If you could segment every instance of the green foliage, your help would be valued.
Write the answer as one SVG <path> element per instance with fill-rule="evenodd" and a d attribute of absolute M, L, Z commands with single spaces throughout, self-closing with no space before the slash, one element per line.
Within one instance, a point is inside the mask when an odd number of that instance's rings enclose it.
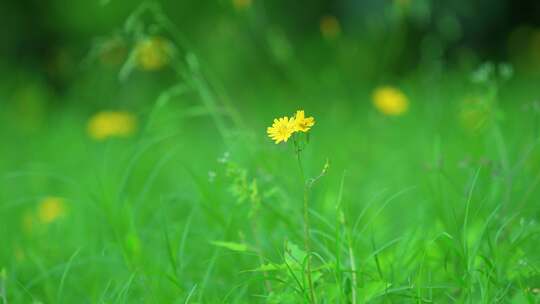
<path fill-rule="evenodd" d="M 230 242 L 216 241 L 212 241 L 211 243 L 216 246 L 221 247 L 234 251 L 243 252 L 248 251 L 248 247 L 246 244 Z"/>
<path fill-rule="evenodd" d="M 0 105 L 0 301 L 6 303 L 307 303 L 314 297 L 316 303 L 538 303 L 540 298 L 540 221 L 539 217 L 540 179 L 538 76 L 519 73 L 511 65 L 487 63 L 471 74 L 465 70 L 412 74 L 399 79 L 410 105 L 403 116 L 385 116 L 374 108 L 369 97 L 374 85 L 342 77 L 338 67 L 316 74 L 295 59 L 295 47 L 280 29 L 269 28 L 266 40 L 278 66 L 257 66 L 268 78 L 259 83 L 242 82 L 233 87 L 223 86 L 204 53 L 191 45 L 156 2 L 145 2 L 127 20 L 114 41 L 127 49 L 119 65 L 108 74 L 96 67 L 64 96 L 53 96 L 40 80 L 32 79 L 17 87 L 9 106 Z M 289 113 L 302 107 L 317 119 L 304 146 L 275 145 L 264 132 L 277 113 Z M 112 107 L 124 108 L 138 117 L 137 132 L 130 137 L 95 140 L 86 132 L 89 116 Z M 157 36 L 158 54 L 169 56 L 163 61 L 145 61 L 146 66 L 138 66 L 138 42 Z M 42 200 L 48 196 L 60 197 L 65 204 L 61 217 L 44 222 Z M 116 97 L 146 102 L 98 102 L 83 106 L 84 96 L 100 97 L 127 88 Z M 100 39 L 87 57 L 95 64 L 111 45 Z M 398 25 L 409 11 L 397 2 L 388 14 Z M 460 33 L 452 17 L 441 25 L 449 41 Z M 416 2 L 410 13 L 415 18 L 425 18 L 425 8 Z M 48 100 L 61 97 L 71 106 L 51 107 Z M 354 52 L 345 47 L 338 52 Z M 221 50 L 224 56 L 235 52 Z M 356 61 L 344 55 L 345 62 Z M 294 159 L 300 149 L 302 158 Z"/>

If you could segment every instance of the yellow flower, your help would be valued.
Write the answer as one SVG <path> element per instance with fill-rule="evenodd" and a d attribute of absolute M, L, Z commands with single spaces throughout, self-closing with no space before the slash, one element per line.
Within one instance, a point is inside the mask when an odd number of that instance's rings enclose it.
<path fill-rule="evenodd" d="M 295 131 L 296 126 L 294 120 L 287 117 L 283 117 L 278 119 L 274 119 L 273 125 L 267 128 L 267 132 L 269 137 L 277 144 L 281 142 L 286 142 L 289 138 Z"/>
<path fill-rule="evenodd" d="M 324 16 L 320 21 L 320 29 L 323 36 L 327 39 L 331 39 L 335 38 L 339 35 L 341 31 L 341 27 L 339 22 L 337 18 L 333 16 L 327 15 L 329 16 Z"/>
<path fill-rule="evenodd" d="M 40 203 L 38 209 L 38 217 L 41 222 L 47 224 L 53 222 L 59 218 L 65 215 L 65 208 L 64 199 L 57 197 L 45 197 Z"/>
<path fill-rule="evenodd" d="M 172 53 L 172 47 L 169 41 L 164 38 L 160 37 L 149 37 L 137 43 L 135 50 L 136 60 L 138 67 L 144 70 L 153 71 L 161 69 L 169 63 Z"/>
<path fill-rule="evenodd" d="M 295 132 L 299 131 L 303 132 L 307 132 L 315 123 L 315 121 L 313 117 L 307 117 L 306 119 L 305 115 L 304 110 L 298 110 L 293 120 L 294 122 L 295 128 Z"/>
<path fill-rule="evenodd" d="M 373 102 L 375 107 L 381 112 L 386 115 L 395 116 L 401 115 L 405 113 L 408 109 L 408 100 L 404 93 L 399 90 L 399 89 L 388 86 L 384 86 L 376 89 L 373 94 Z"/>
<path fill-rule="evenodd" d="M 127 137 L 131 135 L 135 132 L 137 123 L 136 118 L 132 114 L 125 112 L 104 111 L 96 114 L 92 117 L 90 119 L 88 123 L 87 130 L 90 136 L 94 139 L 99 140 L 103 140 L 110 137 Z"/>

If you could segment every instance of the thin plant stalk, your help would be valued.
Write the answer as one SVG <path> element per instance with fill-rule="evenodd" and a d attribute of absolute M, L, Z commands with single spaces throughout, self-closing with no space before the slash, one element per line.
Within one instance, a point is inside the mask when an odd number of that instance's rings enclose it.
<path fill-rule="evenodd" d="M 352 242 L 351 233 L 350 229 L 347 229 L 347 237 L 346 235 L 347 241 L 348 251 L 351 269 L 352 288 L 351 301 L 352 304 L 356 304 L 357 302 L 357 291 L 356 289 L 358 285 L 357 280 L 357 271 L 354 253 L 352 246 Z M 345 219 L 344 221 L 344 227 L 346 224 Z"/>
<path fill-rule="evenodd" d="M 310 226 L 309 221 L 309 190 L 308 185 L 306 181 L 301 159 L 301 153 L 302 149 L 296 139 L 294 141 L 296 154 L 299 168 L 301 175 L 302 182 L 304 190 L 303 203 L 303 211 L 304 245 L 304 249 L 307 254 L 307 260 L 306 264 L 307 272 L 307 278 L 309 291 L 309 295 L 310 303 L 316 303 L 316 300 L 313 285 L 311 266 Z"/>
<path fill-rule="evenodd" d="M 342 204 L 344 183 L 345 177 L 345 172 L 344 172 L 341 180 L 338 197 L 337 206 L 337 217 L 338 223 L 340 223 L 344 230 L 346 242 L 347 242 L 348 254 L 350 263 L 351 273 L 351 283 L 352 287 L 351 298 L 350 304 L 357 304 L 357 289 L 356 291 L 358 285 L 357 280 L 357 268 L 353 249 L 352 230 L 348 225 L 344 210 L 345 207 Z M 339 248 L 340 246 L 338 238 L 338 243 L 337 258 L 339 258 Z M 338 227 L 335 229 L 339 232 L 340 228 Z M 321 175 L 325 173 L 325 169 L 323 169 L 323 173 Z"/>

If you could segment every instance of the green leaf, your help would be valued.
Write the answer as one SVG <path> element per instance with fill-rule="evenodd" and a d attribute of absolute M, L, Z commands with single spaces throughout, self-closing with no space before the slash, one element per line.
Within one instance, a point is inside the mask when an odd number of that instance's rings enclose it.
<path fill-rule="evenodd" d="M 213 241 L 210 243 L 216 246 L 224 248 L 234 251 L 241 252 L 245 252 L 249 250 L 248 246 L 245 244 L 241 243 L 229 242 L 217 241 Z"/>
<path fill-rule="evenodd" d="M 275 271 L 287 269 L 285 264 L 280 264 L 268 263 L 262 265 L 257 268 L 248 271 L 253 272 L 258 272 Z"/>
<path fill-rule="evenodd" d="M 299 248 L 296 244 L 288 242 L 286 246 L 285 262 L 290 265 L 297 265 L 301 266 L 304 262 L 305 259 L 307 255 L 306 252 Z"/>
<path fill-rule="evenodd" d="M 364 302 L 366 302 L 375 298 L 385 293 L 386 290 L 390 287 L 391 287 L 391 284 L 383 281 L 377 281 L 375 282 L 369 282 L 365 284 L 364 285 L 360 290 L 359 293 L 361 295 L 363 303 Z"/>

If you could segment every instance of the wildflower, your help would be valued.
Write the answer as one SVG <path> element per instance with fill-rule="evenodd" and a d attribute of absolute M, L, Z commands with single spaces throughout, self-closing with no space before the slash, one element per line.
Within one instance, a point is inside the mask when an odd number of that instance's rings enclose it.
<path fill-rule="evenodd" d="M 103 140 L 110 137 L 127 137 L 133 134 L 136 129 L 136 118 L 132 114 L 125 112 L 104 111 L 96 114 L 92 117 L 90 119 L 88 123 L 87 130 L 90 136 L 91 137 L 96 140 Z"/>
<path fill-rule="evenodd" d="M 251 6 L 252 2 L 252 0 L 232 0 L 233 6 L 234 6 L 236 10 L 242 10 L 247 8 Z"/>
<path fill-rule="evenodd" d="M 306 119 L 305 115 L 304 110 L 298 110 L 293 120 L 295 125 L 295 132 L 299 131 L 304 132 L 305 132 L 309 131 L 311 127 L 315 124 L 315 121 L 313 117 L 307 117 Z"/>
<path fill-rule="evenodd" d="M 278 119 L 274 119 L 274 122 L 272 126 L 267 128 L 268 136 L 278 144 L 282 141 L 286 143 L 290 136 L 295 132 L 296 128 L 294 118 L 289 119 L 288 117 L 283 117 Z"/>
<path fill-rule="evenodd" d="M 333 16 L 327 16 L 321 17 L 320 24 L 320 30 L 324 38 L 331 39 L 335 38 L 339 35 L 341 31 L 341 27 L 339 22 L 337 18 Z"/>
<path fill-rule="evenodd" d="M 65 208 L 64 199 L 57 197 L 45 197 L 40 203 L 38 209 L 38 217 L 41 223 L 48 224 L 53 222 L 59 218 L 65 215 Z"/>
<path fill-rule="evenodd" d="M 136 62 L 139 67 L 144 70 L 153 71 L 161 69 L 169 63 L 172 53 L 172 47 L 169 41 L 164 38 L 160 37 L 149 37 L 137 43 L 135 48 Z"/>
<path fill-rule="evenodd" d="M 404 114 L 408 109 L 408 100 L 404 93 L 398 89 L 388 86 L 384 86 L 376 89 L 373 94 L 373 102 L 375 107 L 381 112 L 386 115 L 392 116 L 396 116 Z"/>
<path fill-rule="evenodd" d="M 314 118 L 310 117 L 306 118 L 303 110 L 298 110 L 292 118 L 284 117 L 275 120 L 272 126 L 267 128 L 267 132 L 270 138 L 274 140 L 277 144 L 282 141 L 286 142 L 294 132 L 307 132 L 315 123 Z M 306 253 L 311 252 L 310 245 L 309 208 L 308 193 L 313 184 L 319 177 L 312 179 L 306 180 L 302 164 L 301 153 L 309 141 L 308 133 L 306 136 L 295 137 L 293 141 L 294 147 L 298 162 L 304 190 L 304 222 L 304 248 Z M 315 299 L 312 275 L 310 254 L 303 254 L 305 255 L 294 261 L 305 261 L 306 269 L 307 285 L 311 291 L 310 298 L 310 302 L 315 303 Z M 254 180 L 250 186 L 251 192 L 249 197 L 255 207 L 253 209 L 251 215 L 255 213 L 256 209 L 260 204 L 260 198 L 256 180 Z M 242 184 L 244 187 L 246 184 L 244 176 Z M 326 173 L 326 165 L 322 174 Z M 301 264 L 303 269 L 304 263 Z M 298 256 L 294 256 L 296 259 Z"/>

